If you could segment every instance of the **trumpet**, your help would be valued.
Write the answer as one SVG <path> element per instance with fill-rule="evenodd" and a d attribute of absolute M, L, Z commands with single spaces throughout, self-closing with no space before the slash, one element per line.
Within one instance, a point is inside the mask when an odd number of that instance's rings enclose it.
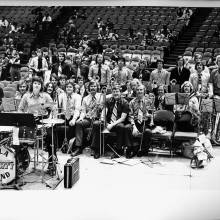
<path fill-rule="evenodd" d="M 95 80 L 96 82 L 100 82 L 100 78 L 97 74 L 95 77 Z"/>
<path fill-rule="evenodd" d="M 176 85 L 177 84 L 177 80 L 176 79 L 172 79 L 170 82 L 171 85 Z"/>
<path fill-rule="evenodd" d="M 91 123 L 89 131 L 87 136 L 87 140 L 88 142 L 91 138 L 91 137 L 93 130 L 93 125 L 96 118 L 100 118 L 100 115 L 103 108 L 103 104 L 101 103 L 101 99 L 103 95 L 104 94 L 101 94 L 99 100 L 95 105 L 91 111 L 89 117 L 91 119 Z"/>

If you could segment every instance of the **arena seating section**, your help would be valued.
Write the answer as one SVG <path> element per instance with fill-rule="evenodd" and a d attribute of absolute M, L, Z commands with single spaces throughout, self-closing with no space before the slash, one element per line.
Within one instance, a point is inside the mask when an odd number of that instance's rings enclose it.
<path fill-rule="evenodd" d="M 195 35 L 191 36 L 185 44 L 183 48 L 175 53 L 173 51 L 180 40 L 183 34 L 187 34 L 187 30 L 190 28 L 191 22 L 187 28 L 183 20 L 177 20 L 176 12 L 177 8 L 173 7 L 162 7 L 144 6 L 140 7 L 136 6 L 122 7 L 103 7 L 97 6 L 95 7 L 76 7 L 79 15 L 82 11 L 86 14 L 86 18 L 84 19 L 79 18 L 74 21 L 81 36 L 88 35 L 90 39 L 93 38 L 97 38 L 98 30 L 94 28 L 95 23 L 98 17 L 102 18 L 104 22 L 110 17 L 114 25 L 114 28 L 119 36 L 119 41 L 100 40 L 105 50 L 105 55 L 112 55 L 117 48 L 121 50 L 128 60 L 138 60 L 141 58 L 148 59 L 152 61 L 156 58 L 164 58 L 166 63 L 169 65 L 175 65 L 174 61 L 178 55 L 183 55 L 186 57 L 191 57 L 196 53 L 200 53 L 203 57 L 204 60 L 214 59 L 220 52 L 220 46 L 219 37 L 214 34 L 218 25 L 220 25 L 220 8 L 215 8 L 207 10 L 207 15 L 204 15 L 204 21 L 198 24 L 199 28 Z M 130 24 L 134 30 L 134 31 L 147 29 L 148 26 L 153 32 L 161 29 L 164 24 L 168 25 L 168 27 L 172 32 L 175 37 L 175 42 L 156 42 L 152 45 L 141 46 L 138 40 L 130 42 L 126 40 L 126 35 Z M 29 23 L 32 27 L 37 16 L 31 13 L 35 7 L 2 7 L 0 9 L 1 16 L 5 16 L 9 20 L 16 21 L 20 25 Z M 30 55 L 30 47 L 34 48 L 33 44 L 35 43 L 36 33 L 20 33 L 18 36 L 19 43 L 23 44 L 24 48 L 24 51 Z M 41 7 L 46 11 L 50 13 L 55 21 L 62 9 L 66 7 Z M 67 51 L 66 45 L 63 45 L 62 42 L 56 42 L 56 39 L 51 39 L 51 41 L 46 48 L 50 46 L 58 48 L 60 52 L 63 51 Z M 199 8 L 191 8 L 194 14 L 193 21 L 199 20 Z M 4 37 L 6 31 L 2 29 L 0 31 L 0 37 Z M 75 52 L 77 48 L 75 49 L 69 49 L 69 52 Z M 66 24 L 68 21 L 68 17 L 66 17 Z M 1 47 L 1 54 L 4 50 Z"/>

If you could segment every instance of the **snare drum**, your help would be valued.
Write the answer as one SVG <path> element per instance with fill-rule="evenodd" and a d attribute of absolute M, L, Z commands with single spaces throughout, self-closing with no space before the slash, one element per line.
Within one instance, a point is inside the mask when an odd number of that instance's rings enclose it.
<path fill-rule="evenodd" d="M 30 144 L 30 145 L 35 143 L 36 135 L 36 130 L 35 128 L 31 128 L 26 126 L 23 126 L 19 128 L 19 139 L 20 143 L 23 143 Z"/>

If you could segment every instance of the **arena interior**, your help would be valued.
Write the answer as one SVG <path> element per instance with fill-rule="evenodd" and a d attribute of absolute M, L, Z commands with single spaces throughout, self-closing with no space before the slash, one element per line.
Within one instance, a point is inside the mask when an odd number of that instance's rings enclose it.
<path fill-rule="evenodd" d="M 149 6 L 0 6 L 0 170 L 0 189 L 4 189 L 2 199 L 12 189 L 35 190 L 32 199 L 38 198 L 35 208 L 25 200 L 27 209 L 37 212 L 32 219 L 39 219 L 41 210 L 46 210 L 49 196 L 56 205 L 51 208 L 52 219 L 72 219 L 55 211 L 57 207 L 63 207 L 63 213 L 71 213 L 74 219 L 145 219 L 144 216 L 149 219 L 218 219 L 220 215 L 215 200 L 209 200 L 209 194 L 194 198 L 196 205 L 190 203 L 186 204 L 186 195 L 201 191 L 207 191 L 216 196 L 220 189 L 220 126 L 220 7 L 194 7 Z M 176 191 L 182 192 L 180 196 L 171 201 L 168 197 Z M 60 194 L 48 194 L 48 189 L 63 190 Z M 175 200 L 183 206 L 179 209 L 172 209 Z M 25 215 L 19 213 L 16 220 L 33 214 L 25 211 Z M 144 205 L 146 201 L 154 206 L 150 210 Z M 184 205 L 189 208 L 189 212 L 183 209 Z M 36 191 L 41 190 L 38 197 Z M 88 206 L 88 214 L 84 213 Z M 210 206 L 204 201 L 210 201 Z"/>

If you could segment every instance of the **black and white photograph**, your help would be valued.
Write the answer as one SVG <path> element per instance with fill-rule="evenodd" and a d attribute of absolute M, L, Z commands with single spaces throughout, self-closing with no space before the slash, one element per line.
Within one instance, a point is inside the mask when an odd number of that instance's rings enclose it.
<path fill-rule="evenodd" d="M 0 208 L 0 219 L 12 220 L 16 219 L 50 219 L 99 220 L 145 219 L 170 220 L 175 219 L 220 220 L 220 186 L 220 4 L 216 1 L 136 1 L 66 1 L 30 2 L 24 1 L 0 2 Z"/>

